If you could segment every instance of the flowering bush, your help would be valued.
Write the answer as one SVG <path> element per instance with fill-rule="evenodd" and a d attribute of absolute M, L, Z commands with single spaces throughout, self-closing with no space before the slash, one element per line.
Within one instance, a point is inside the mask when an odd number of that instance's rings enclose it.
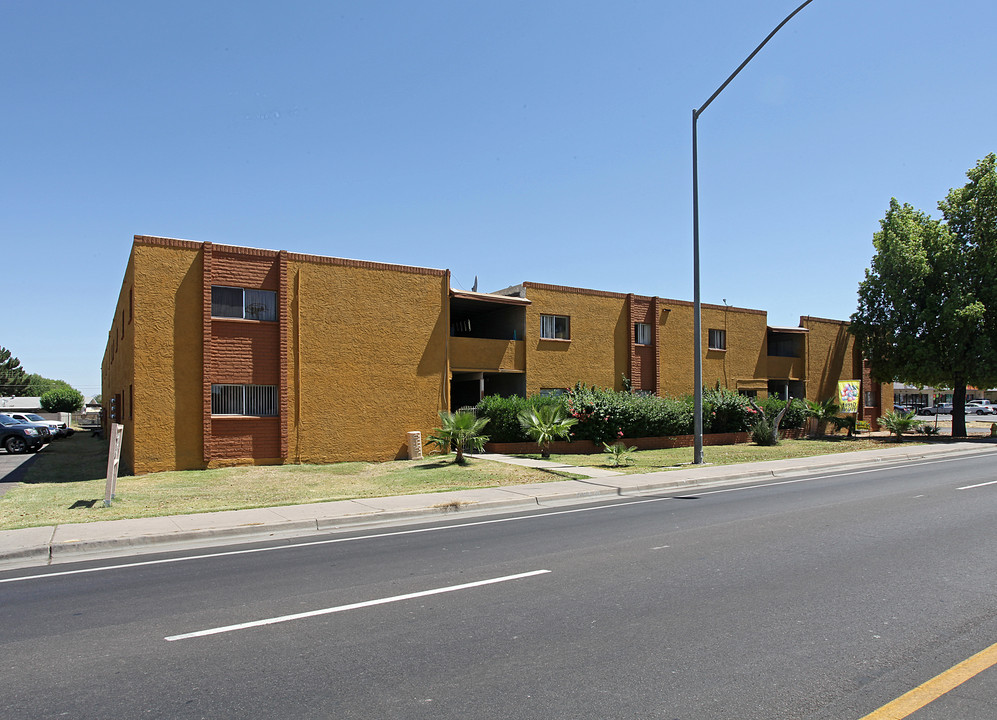
<path fill-rule="evenodd" d="M 705 390 L 703 394 L 703 417 L 704 433 L 727 433 L 748 431 L 754 423 L 756 412 L 750 405 L 747 397 L 729 389 L 720 388 L 712 390 Z"/>
<path fill-rule="evenodd" d="M 692 433 L 692 405 L 688 399 L 662 398 L 642 393 L 618 392 L 613 390 L 587 386 L 579 383 L 567 393 L 567 398 L 569 414 L 580 422 L 575 427 L 572 437 L 576 439 L 586 439 L 601 443 L 612 443 L 623 437 L 649 437 L 682 435 Z"/>

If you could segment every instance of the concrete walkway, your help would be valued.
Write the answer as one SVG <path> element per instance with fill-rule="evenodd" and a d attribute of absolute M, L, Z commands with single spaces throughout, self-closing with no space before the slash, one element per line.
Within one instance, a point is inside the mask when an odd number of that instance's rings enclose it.
<path fill-rule="evenodd" d="M 648 493 L 686 492 L 694 488 L 862 467 L 878 463 L 892 463 L 997 452 L 997 445 L 974 441 L 929 445 L 900 445 L 888 449 L 853 452 L 798 459 L 719 466 L 704 465 L 651 473 L 625 475 L 597 468 L 579 468 L 538 460 L 529 460 L 489 454 L 476 457 L 522 465 L 566 470 L 589 478 L 513 486 L 243 510 L 74 524 L 0 531 L 0 569 L 83 560 L 99 556 L 126 555 L 188 547 L 295 537 L 382 524 L 434 519 L 448 514 L 473 515 L 551 506 Z"/>
<path fill-rule="evenodd" d="M 513 465 L 564 472 L 589 478 L 598 478 L 618 476 L 623 475 L 623 473 L 602 468 L 584 467 L 544 460 L 538 459 L 521 458 L 497 453 L 485 453 L 487 454 L 469 455 L 471 457 L 495 461 Z"/>

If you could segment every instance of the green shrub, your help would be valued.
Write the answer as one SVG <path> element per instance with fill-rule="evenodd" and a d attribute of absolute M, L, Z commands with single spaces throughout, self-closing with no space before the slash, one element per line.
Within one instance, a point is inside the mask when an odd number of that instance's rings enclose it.
<path fill-rule="evenodd" d="M 611 443 L 622 437 L 649 437 L 683 435 L 692 433 L 692 405 L 688 399 L 662 398 L 643 393 L 630 393 L 592 387 L 579 383 L 567 395 L 568 408 L 570 415 L 579 421 L 572 434 L 573 439 L 585 439 L 600 443 Z"/>
<path fill-rule="evenodd" d="M 798 398 L 794 398 L 789 401 L 789 407 L 786 411 L 780 423 L 780 429 L 799 429 L 804 427 L 808 416 L 806 402 Z M 788 404 L 776 396 L 771 395 L 760 403 L 760 407 L 764 410 L 766 417 L 775 418 L 781 410 Z"/>
<path fill-rule="evenodd" d="M 489 433 L 491 442 L 502 443 L 529 442 L 531 439 L 519 422 L 519 415 L 527 409 L 544 406 L 567 407 L 564 396 L 537 395 L 527 398 L 518 396 L 506 397 L 491 395 L 482 399 L 476 407 L 477 416 L 489 418 Z"/>
<path fill-rule="evenodd" d="M 754 443 L 761 446 L 770 446 L 779 444 L 778 431 L 774 429 L 771 422 L 763 416 L 756 416 L 757 419 L 751 431 L 751 438 Z"/>
<path fill-rule="evenodd" d="M 718 388 L 711 390 L 706 390 L 703 394 L 703 420 L 705 433 L 723 433 L 744 432 L 750 429 L 754 421 L 755 413 L 751 408 L 747 397 L 729 389 Z"/>

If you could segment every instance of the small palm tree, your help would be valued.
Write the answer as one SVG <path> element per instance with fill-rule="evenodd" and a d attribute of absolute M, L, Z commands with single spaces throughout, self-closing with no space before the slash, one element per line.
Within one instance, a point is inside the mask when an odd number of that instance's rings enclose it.
<path fill-rule="evenodd" d="M 838 414 L 839 410 L 839 406 L 835 403 L 833 398 L 829 398 L 820 402 L 807 400 L 807 414 L 816 420 L 816 428 L 815 435 L 822 438 L 825 435 L 827 426 Z"/>
<path fill-rule="evenodd" d="M 464 454 L 466 448 L 474 452 L 481 452 L 489 437 L 481 434 L 482 429 L 489 422 L 488 418 L 477 418 L 472 412 L 463 411 L 455 413 L 440 412 L 441 426 L 434 429 L 433 433 L 427 439 L 427 444 L 436 445 L 445 454 L 452 448 L 456 451 L 455 464 L 465 464 Z"/>
<path fill-rule="evenodd" d="M 883 417 L 879 418 L 880 424 L 887 428 L 891 434 L 895 435 L 897 441 L 902 442 L 904 433 L 912 431 L 920 422 L 915 416 L 914 410 L 907 412 L 889 412 Z"/>
<path fill-rule="evenodd" d="M 539 407 L 530 407 L 519 413 L 518 418 L 520 425 L 524 430 L 538 445 L 541 451 L 541 456 L 546 459 L 550 457 L 550 443 L 555 440 L 568 437 L 571 428 L 579 421 L 575 418 L 567 417 L 564 408 L 558 405 L 543 405 Z"/>

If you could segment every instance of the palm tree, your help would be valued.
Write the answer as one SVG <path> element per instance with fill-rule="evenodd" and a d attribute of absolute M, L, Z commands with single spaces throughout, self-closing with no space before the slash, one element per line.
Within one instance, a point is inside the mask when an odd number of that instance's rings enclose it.
<path fill-rule="evenodd" d="M 879 418 L 880 424 L 887 428 L 890 433 L 895 436 L 898 442 L 902 442 L 904 433 L 913 430 L 920 422 L 916 417 L 914 411 L 904 412 L 894 412 L 887 413 L 884 417 Z"/>
<path fill-rule="evenodd" d="M 825 435 L 827 424 L 838 415 L 839 407 L 832 397 L 820 402 L 806 400 L 807 406 L 807 414 L 816 420 L 816 428 L 815 435 L 822 438 Z"/>
<path fill-rule="evenodd" d="M 568 437 L 570 429 L 579 421 L 575 418 L 570 418 L 566 416 L 564 408 L 558 405 L 543 405 L 539 407 L 530 407 L 519 413 L 518 418 L 520 425 L 524 430 L 538 445 L 541 451 L 541 456 L 546 459 L 550 457 L 550 443 L 554 440 Z"/>
<path fill-rule="evenodd" d="M 488 418 L 477 418 L 473 412 L 461 411 L 456 413 L 440 412 L 441 427 L 435 428 L 432 435 L 428 436 L 427 443 L 438 446 L 441 452 L 449 452 L 450 447 L 454 449 L 456 453 L 455 463 L 464 464 L 464 449 L 469 449 L 473 452 L 482 452 L 484 444 L 488 441 L 488 436 L 482 435 L 481 431 L 488 422 Z"/>

